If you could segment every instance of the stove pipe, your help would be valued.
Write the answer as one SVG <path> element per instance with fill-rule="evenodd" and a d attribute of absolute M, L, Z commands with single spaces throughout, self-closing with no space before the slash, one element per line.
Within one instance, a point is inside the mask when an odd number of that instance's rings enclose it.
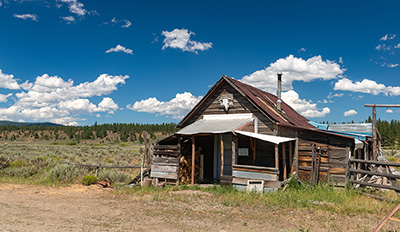
<path fill-rule="evenodd" d="M 281 94 L 281 83 L 282 73 L 280 72 L 277 73 L 278 79 L 278 83 L 277 96 L 278 98 L 276 106 L 278 111 L 282 111 L 282 107 Z"/>

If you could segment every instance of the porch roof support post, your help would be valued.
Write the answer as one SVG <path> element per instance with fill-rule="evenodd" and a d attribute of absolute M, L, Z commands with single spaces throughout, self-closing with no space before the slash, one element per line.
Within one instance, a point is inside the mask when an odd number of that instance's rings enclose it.
<path fill-rule="evenodd" d="M 275 144 L 275 167 L 279 169 L 279 145 L 277 144 Z"/>
<path fill-rule="evenodd" d="M 289 142 L 289 161 L 290 173 L 293 173 L 293 142 Z"/>
<path fill-rule="evenodd" d="M 283 167 L 283 180 L 285 180 L 287 175 L 287 168 L 286 153 L 286 144 L 284 143 L 282 143 L 282 151 Z"/>
<path fill-rule="evenodd" d="M 191 183 L 192 187 L 194 185 L 195 169 L 195 136 L 192 136 L 192 168 L 191 179 Z"/>
<path fill-rule="evenodd" d="M 294 164 L 293 165 L 295 174 L 295 178 L 298 178 L 298 158 L 299 144 L 299 140 L 297 136 L 295 142 L 294 157 L 294 161 L 293 159 Z"/>
<path fill-rule="evenodd" d="M 221 177 L 225 174 L 223 174 L 224 168 L 224 147 L 223 136 L 221 133 L 219 136 L 220 140 L 221 156 L 221 171 L 220 175 Z M 220 179 L 221 181 L 221 178 Z"/>
<path fill-rule="evenodd" d="M 237 137 L 234 133 L 232 136 L 232 171 L 233 169 L 233 165 L 237 164 L 236 163 L 236 145 Z"/>

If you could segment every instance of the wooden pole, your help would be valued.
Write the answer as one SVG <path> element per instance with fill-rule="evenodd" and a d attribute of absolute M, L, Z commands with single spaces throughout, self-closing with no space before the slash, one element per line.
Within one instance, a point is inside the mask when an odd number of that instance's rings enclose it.
<path fill-rule="evenodd" d="M 255 165 L 256 155 L 256 139 L 252 138 L 251 137 L 252 144 L 253 158 L 253 166 Z"/>
<path fill-rule="evenodd" d="M 37 160 L 36 167 L 36 171 L 39 172 L 40 166 L 40 158 L 37 158 L 36 162 Z"/>
<path fill-rule="evenodd" d="M 387 221 L 400 209 L 400 202 L 386 217 L 382 220 L 378 226 L 374 231 L 375 232 L 376 232 L 380 231 Z"/>
<path fill-rule="evenodd" d="M 192 187 L 194 185 L 195 171 L 195 136 L 192 136 L 192 168 L 191 183 Z"/>
<path fill-rule="evenodd" d="M 234 135 L 232 135 L 232 171 L 233 169 L 233 165 L 236 164 L 236 138 L 238 138 Z"/>
<path fill-rule="evenodd" d="M 373 119 L 372 117 L 373 135 L 373 159 L 376 160 L 377 160 L 377 136 L 376 113 L 376 106 L 374 106 L 372 107 L 372 111 Z"/>
<path fill-rule="evenodd" d="M 224 148 L 223 137 L 221 133 L 220 137 L 221 153 L 221 170 L 220 177 L 224 176 L 223 175 L 224 163 Z"/>
<path fill-rule="evenodd" d="M 287 176 L 287 169 L 286 154 L 286 144 L 284 143 L 282 143 L 282 151 L 283 167 L 283 180 L 285 180 Z"/>
<path fill-rule="evenodd" d="M 275 167 L 279 169 L 279 145 L 277 144 L 275 144 Z"/>
<path fill-rule="evenodd" d="M 368 107 L 372 107 L 372 111 L 373 117 L 372 119 L 373 127 L 372 135 L 373 133 L 373 143 L 372 158 L 375 160 L 377 160 L 378 154 L 378 144 L 377 133 L 376 114 L 376 107 L 393 108 L 400 108 L 400 104 L 366 104 L 363 106 Z"/>
<path fill-rule="evenodd" d="M 290 173 L 294 172 L 293 171 L 293 143 L 291 142 L 289 142 L 289 159 Z"/>
<path fill-rule="evenodd" d="M 299 140 L 296 136 L 295 144 L 294 159 L 294 165 L 295 177 L 298 178 L 298 154 Z"/>

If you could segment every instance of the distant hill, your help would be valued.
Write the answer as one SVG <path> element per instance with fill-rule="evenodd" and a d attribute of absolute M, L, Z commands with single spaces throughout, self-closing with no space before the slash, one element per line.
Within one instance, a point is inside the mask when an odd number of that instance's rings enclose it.
<path fill-rule="evenodd" d="M 64 126 L 60 124 L 58 124 L 47 122 L 20 122 L 4 121 L 0 121 L 0 126 Z"/>

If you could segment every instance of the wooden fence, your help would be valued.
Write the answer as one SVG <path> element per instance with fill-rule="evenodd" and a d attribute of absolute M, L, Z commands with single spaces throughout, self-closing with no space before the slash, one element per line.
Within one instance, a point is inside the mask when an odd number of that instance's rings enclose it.
<path fill-rule="evenodd" d="M 374 161 L 357 159 L 350 159 L 349 172 L 349 182 L 356 184 L 378 188 L 388 189 L 396 191 L 398 194 L 400 191 L 400 187 L 396 179 L 400 179 L 400 175 L 393 174 L 390 169 L 390 167 L 400 167 L 400 163 L 390 163 L 378 161 Z M 387 179 L 391 184 L 391 185 L 372 183 L 369 182 L 372 176 L 384 177 L 388 178 Z M 385 172 L 374 171 L 368 170 L 371 165 L 375 165 L 377 167 L 381 166 Z M 362 181 L 356 179 L 357 174 L 366 175 L 366 178 Z"/>

